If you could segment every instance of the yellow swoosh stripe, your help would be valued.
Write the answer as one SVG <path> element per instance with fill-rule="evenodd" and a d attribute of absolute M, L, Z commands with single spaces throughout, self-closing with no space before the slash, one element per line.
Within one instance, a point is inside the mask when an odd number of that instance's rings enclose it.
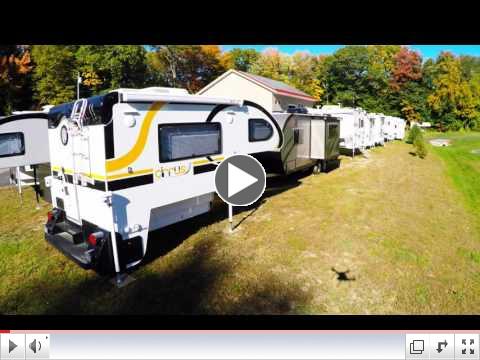
<path fill-rule="evenodd" d="M 165 104 L 161 102 L 154 102 L 149 109 L 143 121 L 137 140 L 135 144 L 129 152 L 120 157 L 106 161 L 106 169 L 107 173 L 119 170 L 126 167 L 136 160 L 137 160 L 143 151 L 145 147 L 151 124 L 157 113 Z"/>

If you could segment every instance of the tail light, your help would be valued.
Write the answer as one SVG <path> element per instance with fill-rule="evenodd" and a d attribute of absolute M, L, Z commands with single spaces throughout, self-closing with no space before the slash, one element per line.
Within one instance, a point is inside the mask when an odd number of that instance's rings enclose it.
<path fill-rule="evenodd" d="M 98 241 L 102 239 L 104 237 L 104 233 L 102 232 L 96 232 L 90 234 L 87 239 L 88 243 L 93 246 L 96 246 Z"/>
<path fill-rule="evenodd" d="M 49 211 L 48 210 L 47 217 L 48 222 L 51 222 L 54 218 L 54 216 L 53 211 Z"/>

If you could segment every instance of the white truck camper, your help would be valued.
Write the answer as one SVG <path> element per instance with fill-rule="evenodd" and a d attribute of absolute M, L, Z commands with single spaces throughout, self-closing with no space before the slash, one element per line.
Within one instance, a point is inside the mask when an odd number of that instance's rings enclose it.
<path fill-rule="evenodd" d="M 209 211 L 214 197 L 214 176 L 217 165 L 226 157 L 236 154 L 256 154 L 281 149 L 283 142 L 282 132 L 272 115 L 255 103 L 248 101 L 190 95 L 180 89 L 151 88 L 147 89 L 118 89 L 107 94 L 53 107 L 49 113 L 49 144 L 52 172 L 50 181 L 53 207 L 45 227 L 45 236 L 48 241 L 83 267 L 92 268 L 105 274 L 120 273 L 141 263 L 146 252 L 149 232 Z"/>
<path fill-rule="evenodd" d="M 10 170 L 10 183 L 17 185 L 20 194 L 23 186 L 34 186 L 37 194 L 43 196 L 48 202 L 49 198 L 49 193 L 44 184 L 44 178 L 49 175 L 50 171 L 49 164 L 50 160 L 48 148 L 48 117 L 47 112 L 41 111 L 18 111 L 12 113 L 12 115 L 4 117 L 0 119 L 0 169 L 7 168 Z"/>

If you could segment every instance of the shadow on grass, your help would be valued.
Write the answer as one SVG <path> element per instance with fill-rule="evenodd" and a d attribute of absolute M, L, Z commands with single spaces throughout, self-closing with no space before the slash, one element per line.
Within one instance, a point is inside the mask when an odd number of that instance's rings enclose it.
<path fill-rule="evenodd" d="M 110 284 L 109 279 L 97 277 L 90 277 L 75 283 L 62 281 L 58 279 L 27 282 L 18 287 L 7 297 L 0 299 L 0 307 L 2 313 L 15 314 L 134 314 L 273 314 L 294 313 L 296 308 L 305 304 L 309 298 L 296 285 L 286 279 L 282 279 L 271 273 L 260 274 L 253 272 L 251 279 L 244 275 L 239 282 L 235 273 L 239 260 L 228 256 L 221 256 L 216 244 L 221 241 L 229 241 L 217 232 L 195 244 L 190 252 L 159 268 L 145 269 L 134 274 L 137 280 L 123 288 L 119 289 Z"/>
<path fill-rule="evenodd" d="M 8 294 L 0 299 L 0 313 L 5 314 L 272 314 L 295 313 L 295 309 L 308 302 L 308 297 L 296 285 L 269 272 L 261 273 L 253 271 L 242 274 L 241 282 L 236 276 L 239 260 L 223 251 L 219 244 L 227 242 L 228 238 L 220 231 L 213 232 L 196 242 L 191 249 L 183 249 L 173 257 L 162 259 L 156 263 L 152 262 L 166 255 L 203 227 L 225 219 L 228 215 L 227 206 L 217 199 L 211 212 L 170 226 L 151 233 L 146 256 L 141 266 L 133 275 L 137 280 L 120 290 L 110 283 L 110 279 L 93 274 L 79 275 L 75 270 L 73 279 L 66 277 L 51 277 L 37 273 L 31 278 L 27 275 L 23 284 L 14 284 Z M 308 174 L 297 174 L 285 178 L 268 180 L 269 186 L 260 200 L 248 207 L 234 208 L 236 213 L 247 214 L 239 223 L 246 221 L 269 198 L 301 184 L 300 179 Z"/>

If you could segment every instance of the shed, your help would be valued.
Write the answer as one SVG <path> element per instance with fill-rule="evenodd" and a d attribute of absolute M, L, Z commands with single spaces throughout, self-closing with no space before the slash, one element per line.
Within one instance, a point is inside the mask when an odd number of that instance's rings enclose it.
<path fill-rule="evenodd" d="M 259 104 L 270 112 L 280 112 L 287 111 L 289 105 L 312 107 L 319 100 L 293 87 L 281 82 L 260 76 L 236 70 L 229 70 L 213 81 L 198 92 L 198 95 L 203 95 L 215 97 L 226 97 L 252 101 Z"/>

